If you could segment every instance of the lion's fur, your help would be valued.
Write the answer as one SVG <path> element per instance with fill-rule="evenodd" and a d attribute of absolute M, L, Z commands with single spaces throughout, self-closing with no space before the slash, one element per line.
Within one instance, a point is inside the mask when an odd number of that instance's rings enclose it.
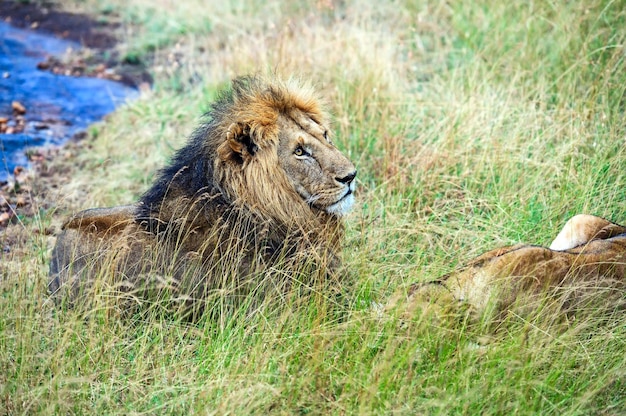
<path fill-rule="evenodd" d="M 304 258 L 316 260 L 330 268 L 336 266 L 342 232 L 341 216 L 351 203 L 355 169 L 351 162 L 334 147 L 328 138 L 328 118 L 312 88 L 295 80 L 283 81 L 255 76 L 234 79 L 231 89 L 220 95 L 207 114 L 207 121 L 196 130 L 186 145 L 175 154 L 171 163 L 160 172 L 155 182 L 137 204 L 123 207 L 93 209 L 81 212 L 66 222 L 58 238 L 51 263 L 51 291 L 61 294 L 65 285 L 73 289 L 72 293 L 93 283 L 104 266 L 124 285 L 134 285 L 143 278 L 170 279 L 168 284 L 179 285 L 191 275 L 190 284 L 196 291 L 219 287 L 221 282 L 251 275 L 281 260 L 294 263 Z M 315 150 L 314 164 L 293 156 L 293 149 L 299 143 Z"/>
<path fill-rule="evenodd" d="M 608 221 L 599 217 L 588 215 L 577 215 L 568 221 L 551 246 L 563 248 L 558 250 L 540 246 L 520 244 L 496 249 L 477 257 L 461 268 L 431 283 L 413 285 L 410 290 L 411 303 L 423 303 L 424 298 L 437 302 L 461 302 L 468 305 L 476 312 L 491 311 L 501 315 L 512 307 L 518 310 L 529 310 L 550 299 L 563 311 L 574 311 L 594 296 L 599 296 L 604 301 L 618 297 L 623 303 L 626 286 L 626 227 Z"/>

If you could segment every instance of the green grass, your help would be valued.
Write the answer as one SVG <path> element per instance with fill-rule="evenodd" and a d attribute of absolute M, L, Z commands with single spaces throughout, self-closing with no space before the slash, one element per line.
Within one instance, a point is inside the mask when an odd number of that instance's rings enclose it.
<path fill-rule="evenodd" d="M 622 223 L 626 221 L 626 54 L 626 4 L 622 1 L 508 2 L 338 2 L 334 1 L 271 3 L 249 1 L 215 2 L 187 1 L 184 8 L 167 1 L 62 2 L 64 8 L 114 16 L 124 22 L 122 50 L 141 59 L 154 59 L 155 88 L 91 129 L 90 138 L 75 150 L 76 159 L 55 161 L 73 176 L 56 190 L 57 208 L 23 225 L 24 249 L 4 256 L 0 268 L 0 414 L 392 414 L 623 414 L 626 410 L 626 317 L 610 305 L 565 324 L 554 315 L 511 316 L 494 332 L 488 317 L 475 323 L 460 315 L 439 317 L 417 311 L 402 315 L 402 308 L 379 314 L 373 304 L 384 304 L 411 283 L 433 279 L 490 248 L 518 242 L 548 245 L 565 221 L 576 213 L 593 213 Z M 269 302 L 251 316 L 245 310 L 191 324 L 154 313 L 123 319 L 108 310 L 95 310 L 87 317 L 51 305 L 46 293 L 48 252 L 53 240 L 32 230 L 58 224 L 66 213 L 85 208 L 133 202 L 147 187 L 157 170 L 185 140 L 216 93 L 235 75 L 252 71 L 294 73 L 313 80 L 331 104 L 337 143 L 359 168 L 358 205 L 347 219 L 345 287 L 340 298 L 319 292 L 279 305 Z"/>

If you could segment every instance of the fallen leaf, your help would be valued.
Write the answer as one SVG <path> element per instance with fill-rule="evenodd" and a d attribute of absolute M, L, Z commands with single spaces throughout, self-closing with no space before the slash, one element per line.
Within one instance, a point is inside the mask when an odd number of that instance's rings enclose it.
<path fill-rule="evenodd" d="M 20 114 L 24 114 L 26 113 L 26 109 L 24 105 L 18 101 L 13 101 L 12 104 L 12 108 L 16 113 Z"/>

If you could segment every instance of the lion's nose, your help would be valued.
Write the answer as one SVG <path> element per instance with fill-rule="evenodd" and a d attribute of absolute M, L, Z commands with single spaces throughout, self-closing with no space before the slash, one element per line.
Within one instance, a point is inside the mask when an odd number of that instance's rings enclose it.
<path fill-rule="evenodd" d="M 356 170 L 351 173 L 343 177 L 336 177 L 335 180 L 341 183 L 349 185 L 354 179 L 356 177 L 357 173 L 357 171 Z"/>

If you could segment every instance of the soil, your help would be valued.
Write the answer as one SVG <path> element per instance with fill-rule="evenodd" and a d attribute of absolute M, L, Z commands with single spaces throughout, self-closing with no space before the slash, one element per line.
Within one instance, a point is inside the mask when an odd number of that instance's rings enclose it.
<path fill-rule="evenodd" d="M 95 21 L 85 14 L 74 14 L 56 10 L 54 4 L 47 2 L 32 3 L 21 1 L 8 1 L 0 2 L 0 18 L 16 27 L 42 31 L 52 34 L 57 37 L 76 41 L 87 47 L 104 50 L 114 48 L 117 42 L 114 32 L 120 25 L 113 21 Z"/>
<path fill-rule="evenodd" d="M 39 64 L 39 69 L 75 76 L 94 76 L 113 79 L 138 88 L 148 88 L 152 80 L 144 65 L 136 62 L 125 62 L 116 48 L 118 44 L 117 37 L 120 27 L 116 16 L 108 15 L 105 20 L 94 20 L 91 16 L 64 12 L 51 3 L 2 0 L 0 4 L 0 19 L 14 26 L 52 34 L 59 37 L 80 42 L 86 51 L 76 51 L 68 56 L 50 58 Z M 72 164 L 73 149 L 81 147 L 80 136 L 76 136 L 62 148 L 41 149 L 30 151 L 27 155 L 32 167 L 30 171 L 19 167 L 13 172 L 13 176 L 8 182 L 0 183 L 0 261 L 3 257 L 16 255 L 24 249 L 25 233 L 34 232 L 49 235 L 54 233 L 54 229 L 39 229 L 36 221 L 29 220 L 42 212 L 55 209 L 54 191 L 59 185 L 68 181 L 69 169 L 66 167 Z M 52 123 L 55 115 L 50 115 Z"/>
<path fill-rule="evenodd" d="M 141 88 L 152 83 L 152 79 L 142 62 L 138 62 L 136 58 L 130 59 L 125 58 L 116 48 L 118 41 L 117 36 L 121 27 L 118 17 L 112 14 L 105 15 L 100 19 L 96 20 L 90 16 L 83 14 L 68 13 L 57 9 L 54 3 L 46 2 L 31 2 L 4 0 L 0 2 L 0 19 L 16 27 L 48 33 L 60 38 L 71 40 L 78 42 L 86 49 L 82 51 L 77 51 L 69 57 L 52 57 L 40 63 L 38 67 L 43 70 L 49 70 L 55 73 L 74 76 L 92 76 L 110 79 L 132 86 Z"/>

